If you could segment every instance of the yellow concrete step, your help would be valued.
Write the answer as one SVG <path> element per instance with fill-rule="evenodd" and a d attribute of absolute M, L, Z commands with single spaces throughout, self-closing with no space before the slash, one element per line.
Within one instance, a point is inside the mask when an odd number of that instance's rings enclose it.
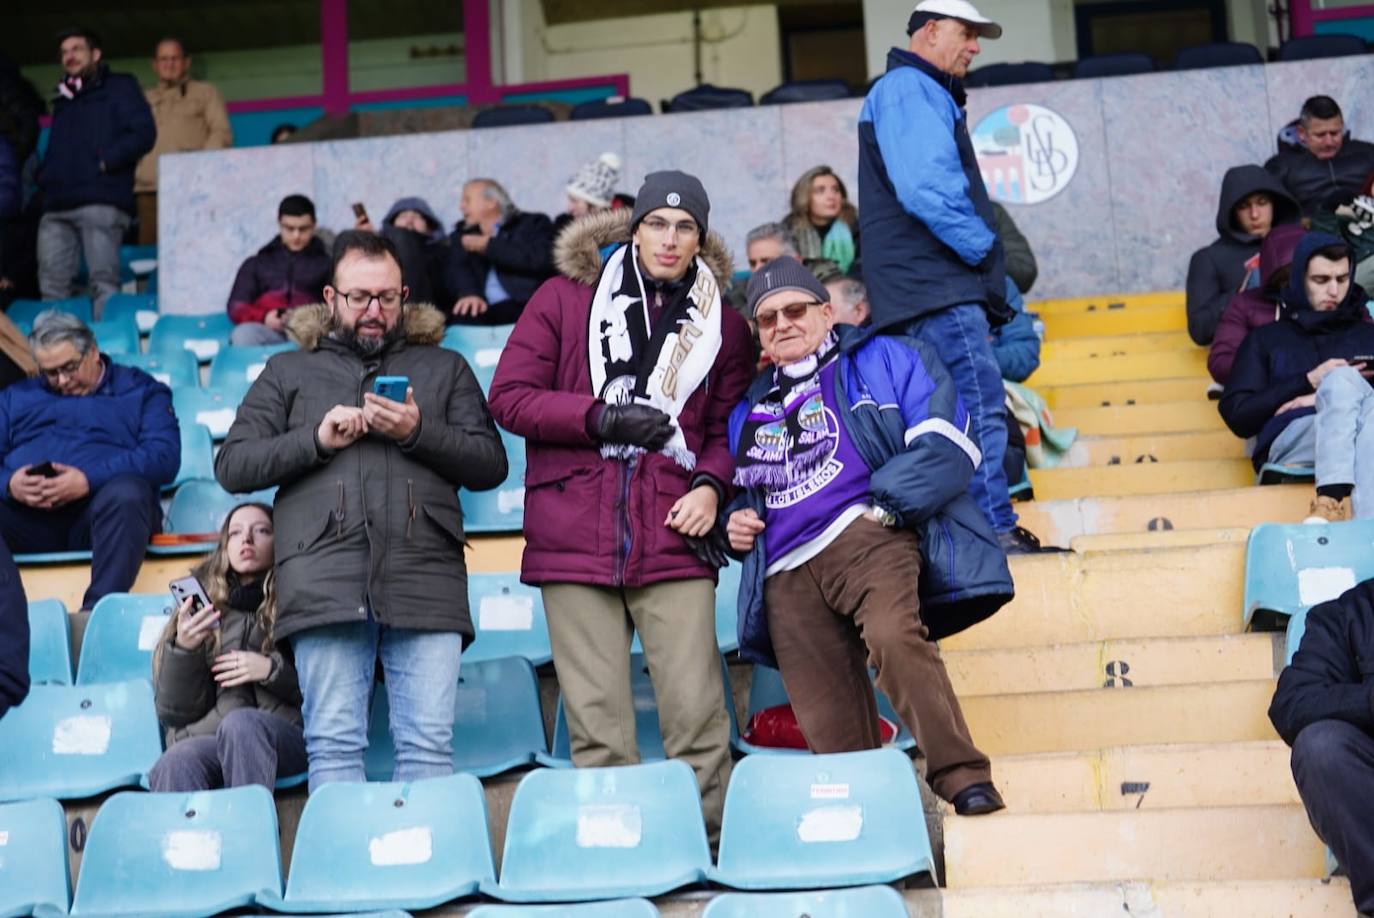
<path fill-rule="evenodd" d="M 1198 349 L 1185 332 L 1168 331 L 1166 332 L 1077 337 L 1056 340 L 1048 339 L 1042 344 L 1041 353 L 1042 363 L 1071 359 L 1119 357 L 1133 354 L 1188 351 Z"/>
<path fill-rule="evenodd" d="M 1076 337 L 1093 337 L 1122 334 L 1186 331 L 1186 309 L 1167 305 L 1138 307 L 1121 310 L 1086 312 L 1053 312 L 1040 316 L 1045 325 L 1047 339 L 1056 341 Z"/>
<path fill-rule="evenodd" d="M 1063 428 L 1077 428 L 1082 436 L 1127 436 L 1152 433 L 1211 432 L 1227 430 L 1214 402 L 1200 399 L 1194 401 L 1103 407 L 1053 409 L 1054 425 Z"/>
<path fill-rule="evenodd" d="M 1168 290 L 1140 293 L 1107 293 L 1084 297 L 1032 300 L 1027 302 L 1028 311 L 1046 315 L 1093 313 L 1123 313 L 1131 310 L 1161 307 L 1173 307 L 1183 309 L 1186 301 L 1185 292 L 1181 290 Z"/>
<path fill-rule="evenodd" d="M 1044 364 L 1026 381 L 1034 388 L 1132 380 L 1158 380 L 1206 375 L 1206 352 L 1201 349 L 1184 351 L 1129 355 L 1118 357 L 1066 359 Z"/>
<path fill-rule="evenodd" d="M 946 651 L 1036 647 L 1131 638 L 1204 636 L 1242 633 L 1244 542 L 1200 546 L 1079 554 L 1071 552 L 1014 556 L 1010 562 L 1016 586 L 1016 597 L 989 619 L 940 643 Z"/>
<path fill-rule="evenodd" d="M 1254 633 L 1186 637 L 1117 639 L 1070 644 L 946 652 L 943 658 L 959 697 L 1092 689 L 1108 686 L 1133 687 L 1270 679 L 1277 675 L 1276 634 Z"/>
<path fill-rule="evenodd" d="M 1254 482 L 1254 471 L 1250 461 L 1244 458 L 1097 466 L 1085 468 L 1062 468 L 1031 470 L 1030 476 L 1036 498 L 1047 500 L 1067 500 L 1098 495 L 1105 496 L 1119 496 L 1133 494 L 1168 494 L 1242 487 Z"/>
<path fill-rule="evenodd" d="M 1213 682 L 1166 686 L 1122 688 L 967 697 L 960 700 L 975 743 L 989 756 L 1090 750 L 1118 746 L 1270 740 L 1278 738 L 1266 714 L 1276 684 L 1271 678 L 1236 682 Z"/>
<path fill-rule="evenodd" d="M 1004 756 L 993 759 L 993 775 L 1011 813 L 1075 812 L 1227 806 L 1293 805 L 1301 803 L 1289 766 L 1290 750 L 1282 741 L 1237 742 L 1115 747 L 1090 751 Z"/>
<path fill-rule="evenodd" d="M 1244 442 L 1227 429 L 1174 433 L 1079 437 L 1057 468 L 1120 465 L 1151 461 L 1166 462 L 1244 458 Z"/>
<path fill-rule="evenodd" d="M 1194 881 L 1312 879 L 1323 877 L 1325 866 L 1324 847 L 1312 831 L 1301 805 L 1054 814 L 1000 814 L 970 818 L 950 817 L 944 823 L 946 881 L 949 889 L 1073 882 L 1102 882 L 1148 878 L 1154 881 Z M 1246 910 L 1234 910 L 1232 916 L 1250 915 Z"/>
<path fill-rule="evenodd" d="M 1181 530 L 1158 530 L 1133 533 L 1115 533 L 1077 536 L 1069 543 L 1073 551 L 1081 555 L 1105 552 L 1117 552 L 1129 550 L 1208 546 L 1218 544 L 1245 544 L 1251 529 L 1247 527 L 1232 527 L 1219 529 Z"/>
<path fill-rule="evenodd" d="M 1349 918 L 1354 914 L 1350 885 L 1342 878 L 1327 880 L 1305 879 L 1196 882 L 1160 882 L 1138 881 L 1094 884 L 1040 884 L 1029 886 L 906 892 L 910 914 L 916 918 L 1117 918 L 1137 916 L 1163 918 Z M 926 900 L 938 897 L 940 901 L 925 907 Z"/>
<path fill-rule="evenodd" d="M 1312 486 L 1295 484 L 1230 489 L 1221 491 L 1165 495 L 1102 496 L 1063 501 L 1041 500 L 1014 505 L 1022 525 L 1038 535 L 1044 544 L 1066 546 L 1078 535 L 1141 532 L 1154 529 L 1194 530 L 1220 527 L 1248 527 L 1263 522 L 1287 521 L 1298 522 L 1306 515 L 1313 493 Z"/>
<path fill-rule="evenodd" d="M 1211 381 L 1204 373 L 1165 379 L 1143 379 L 1119 381 L 1101 381 L 1083 384 L 1070 384 L 1036 387 L 1053 412 L 1070 408 L 1105 407 L 1115 405 L 1148 404 L 1203 400 Z"/>

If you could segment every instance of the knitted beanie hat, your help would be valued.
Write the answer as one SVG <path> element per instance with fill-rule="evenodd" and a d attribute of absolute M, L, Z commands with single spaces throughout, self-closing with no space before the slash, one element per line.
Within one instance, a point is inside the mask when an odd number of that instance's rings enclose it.
<path fill-rule="evenodd" d="M 608 152 L 602 154 L 595 160 L 584 164 L 566 188 L 567 193 L 598 207 L 607 207 L 610 203 L 620 176 L 621 160 L 616 154 Z"/>

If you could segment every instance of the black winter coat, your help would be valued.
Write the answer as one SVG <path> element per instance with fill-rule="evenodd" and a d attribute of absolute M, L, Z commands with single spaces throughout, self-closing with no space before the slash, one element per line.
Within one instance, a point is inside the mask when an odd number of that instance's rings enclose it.
<path fill-rule="evenodd" d="M 27 697 L 30 685 L 29 672 L 30 634 L 27 612 L 27 602 L 18 570 L 6 544 L 0 539 L 0 717 Z"/>
<path fill-rule="evenodd" d="M 135 208 L 133 189 L 134 171 L 139 160 L 154 146 L 157 128 L 140 85 L 131 75 L 111 73 L 102 63 L 87 85 L 72 100 L 61 97 L 53 102 L 53 116 L 47 149 L 37 178 L 45 194 L 44 207 L 47 212 L 62 211 L 93 204 L 113 205 L 133 215 Z"/>
<path fill-rule="evenodd" d="M 461 225 L 449 238 L 453 254 L 446 262 L 444 268 L 445 287 L 452 300 L 448 305 L 465 296 L 485 296 L 486 280 L 489 268 L 495 267 L 500 282 L 512 301 L 526 303 L 543 282 L 554 275 L 553 254 L 554 224 L 545 214 L 531 212 L 519 212 L 508 218 L 490 241 L 484 254 L 469 253 L 462 246 L 461 238 L 465 233 Z"/>
<path fill-rule="evenodd" d="M 1310 216 L 1320 210 L 1333 210 L 1336 203 L 1344 203 L 1361 193 L 1374 170 L 1374 144 L 1362 141 L 1346 139 L 1335 157 L 1328 160 L 1320 160 L 1305 148 L 1287 146 L 1265 163 L 1265 168 L 1278 177 L 1300 205 L 1304 216 Z"/>

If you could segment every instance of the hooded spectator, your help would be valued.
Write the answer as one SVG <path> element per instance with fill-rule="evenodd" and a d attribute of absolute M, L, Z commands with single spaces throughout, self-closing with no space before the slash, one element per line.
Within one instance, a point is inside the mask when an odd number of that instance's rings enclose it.
<path fill-rule="evenodd" d="M 409 303 L 431 303 L 445 299 L 441 294 L 444 269 L 453 253 L 446 240 L 442 222 L 424 198 L 416 196 L 399 198 L 383 217 L 381 231 L 394 245 L 401 262 L 404 284 L 409 290 Z M 355 230 L 376 231 L 365 212 L 356 219 Z"/>
<path fill-rule="evenodd" d="M 229 297 L 227 310 L 236 327 L 231 336 L 231 343 L 237 346 L 252 346 L 286 342 L 286 315 L 294 308 L 319 302 L 332 271 L 332 260 L 323 243 L 316 235 L 316 212 L 312 201 L 303 195 L 295 194 L 282 199 L 278 211 L 278 236 L 245 261 L 239 270 Z"/>
<path fill-rule="evenodd" d="M 1238 293 L 1230 300 L 1217 327 L 1208 358 L 1208 369 L 1213 379 L 1224 386 L 1228 381 L 1236 353 L 1247 334 L 1253 329 L 1274 321 L 1279 317 L 1279 301 L 1281 292 L 1287 284 L 1294 251 L 1305 232 L 1300 224 L 1278 226 L 1266 236 L 1261 246 L 1259 266 L 1261 285 Z"/>
<path fill-rule="evenodd" d="M 1278 177 L 1301 207 L 1304 216 L 1310 216 L 1322 210 L 1330 210 L 1356 196 L 1374 169 L 1374 144 L 1349 138 L 1341 109 L 1334 99 L 1327 96 L 1312 96 L 1304 102 L 1297 125 L 1297 144 L 1280 143 L 1279 152 L 1265 163 L 1265 168 Z"/>
<path fill-rule="evenodd" d="M 1298 221 L 1297 203 L 1271 173 L 1256 165 L 1244 165 L 1230 168 L 1223 178 L 1216 217 L 1216 226 L 1219 236 L 1213 243 L 1196 251 L 1190 260 L 1186 284 L 1186 302 L 1188 329 L 1193 342 L 1205 346 L 1210 344 L 1223 311 L 1233 295 L 1245 288 L 1252 278 L 1250 261 L 1257 257 L 1262 240 L 1273 227 Z"/>
<path fill-rule="evenodd" d="M 859 214 L 849 199 L 843 180 L 827 165 L 820 165 L 805 172 L 793 186 L 791 194 L 791 211 L 784 221 L 795 242 L 797 251 L 804 263 L 823 258 L 836 262 L 843 274 L 858 273 L 856 266 L 859 260 Z"/>

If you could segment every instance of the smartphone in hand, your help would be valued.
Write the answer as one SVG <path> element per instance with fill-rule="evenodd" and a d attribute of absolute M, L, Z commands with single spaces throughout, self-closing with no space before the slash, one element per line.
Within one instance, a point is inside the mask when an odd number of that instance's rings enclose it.
<path fill-rule="evenodd" d="M 405 403 L 406 395 L 410 382 L 408 376 L 379 376 L 374 380 L 373 393 L 399 403 Z"/>
<path fill-rule="evenodd" d="M 26 474 L 32 476 L 37 476 L 45 478 L 53 478 L 59 475 L 52 462 L 48 460 L 30 466 Z"/>
<path fill-rule="evenodd" d="M 352 209 L 357 219 L 364 220 L 368 219 L 367 213 L 364 204 L 361 202 L 356 202 L 352 204 Z"/>
<path fill-rule="evenodd" d="M 201 584 L 195 576 L 189 575 L 169 582 L 169 589 L 173 597 L 175 606 L 179 608 L 188 596 L 192 599 L 191 612 L 195 614 L 212 605 L 208 595 Z M 217 622 L 212 626 L 218 628 Z"/>

